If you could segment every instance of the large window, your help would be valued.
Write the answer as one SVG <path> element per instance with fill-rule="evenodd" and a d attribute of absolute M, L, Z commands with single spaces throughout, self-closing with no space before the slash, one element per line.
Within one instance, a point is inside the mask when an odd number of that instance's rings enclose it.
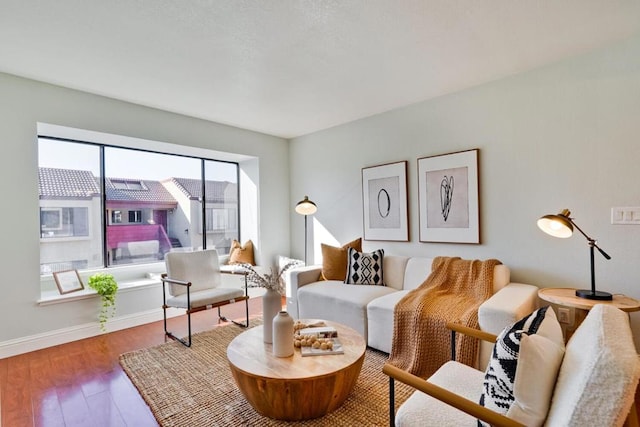
<path fill-rule="evenodd" d="M 162 261 L 166 251 L 216 247 L 221 255 L 228 253 L 231 241 L 239 237 L 238 163 L 117 147 L 100 144 L 56 139 L 44 136 L 39 138 L 40 232 L 41 275 L 73 268 L 80 269 Z"/>

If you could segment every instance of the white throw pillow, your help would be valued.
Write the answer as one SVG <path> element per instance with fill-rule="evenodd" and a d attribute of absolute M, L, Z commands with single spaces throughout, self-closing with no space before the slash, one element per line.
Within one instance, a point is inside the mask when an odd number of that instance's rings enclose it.
<path fill-rule="evenodd" d="M 499 336 L 486 372 L 480 404 L 494 411 L 530 426 L 542 425 L 548 411 L 557 375 L 564 353 L 564 341 L 561 328 L 551 307 L 543 307 L 504 329 Z M 480 425 L 487 425 L 481 421 Z"/>
<path fill-rule="evenodd" d="M 524 334 L 521 339 L 520 350 L 516 372 L 513 392 L 515 400 L 505 415 L 528 426 L 539 426 L 543 424 L 549 410 L 552 396 L 560 366 L 561 366 L 564 354 L 564 345 L 561 346 L 546 337 L 537 334 L 529 335 Z"/>
<path fill-rule="evenodd" d="M 304 261 L 302 260 L 292 258 L 285 256 L 280 255 L 279 257 L 278 255 L 278 271 L 280 271 L 286 267 L 288 264 L 290 268 L 294 268 L 300 266 L 304 266 Z"/>

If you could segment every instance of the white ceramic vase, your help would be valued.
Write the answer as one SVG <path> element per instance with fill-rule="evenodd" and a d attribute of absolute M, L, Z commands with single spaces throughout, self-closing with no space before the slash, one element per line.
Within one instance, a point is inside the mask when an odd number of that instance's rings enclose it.
<path fill-rule="evenodd" d="M 282 303 L 281 296 L 277 291 L 268 289 L 262 297 L 263 311 L 263 338 L 265 343 L 272 343 L 273 339 L 273 334 L 272 323 L 274 318 L 282 309 Z"/>
<path fill-rule="evenodd" d="M 293 337 L 294 331 L 294 319 L 285 311 L 280 311 L 273 319 L 272 325 L 273 329 L 273 341 L 272 350 L 275 357 L 288 357 L 293 355 L 294 349 Z"/>

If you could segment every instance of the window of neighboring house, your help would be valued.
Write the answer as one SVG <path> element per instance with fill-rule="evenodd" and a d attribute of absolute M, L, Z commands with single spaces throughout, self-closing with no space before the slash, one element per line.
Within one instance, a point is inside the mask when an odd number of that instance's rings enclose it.
<path fill-rule="evenodd" d="M 145 188 L 141 181 L 137 180 L 120 180 L 112 179 L 111 181 L 114 187 L 114 188 L 124 190 L 145 190 Z"/>
<path fill-rule="evenodd" d="M 115 224 L 122 223 L 122 211 L 118 210 L 114 210 L 112 211 L 111 212 L 111 223 Z"/>
<path fill-rule="evenodd" d="M 51 207 L 40 207 L 41 238 L 89 236 L 88 215 L 88 208 L 78 207 L 79 208 L 59 207 L 55 208 Z"/>
<path fill-rule="evenodd" d="M 142 211 L 140 210 L 130 210 L 128 213 L 128 222 L 131 223 L 141 223 L 142 221 Z"/>
<path fill-rule="evenodd" d="M 162 261 L 164 253 L 181 247 L 200 248 L 216 247 L 220 254 L 227 254 L 232 239 L 238 239 L 239 207 L 238 164 L 208 159 L 124 148 L 95 143 L 64 140 L 41 136 L 39 140 L 40 226 L 41 243 L 40 247 L 41 275 L 71 269 L 89 269 Z M 205 226 L 201 213 L 203 204 L 222 207 L 207 215 Z"/>
<path fill-rule="evenodd" d="M 206 208 L 206 231 L 223 230 L 227 227 L 227 212 L 225 209 L 215 208 Z"/>

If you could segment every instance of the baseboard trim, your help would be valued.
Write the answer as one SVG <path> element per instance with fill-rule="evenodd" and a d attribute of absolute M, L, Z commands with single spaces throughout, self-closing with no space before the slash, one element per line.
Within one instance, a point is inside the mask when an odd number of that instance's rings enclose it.
<path fill-rule="evenodd" d="M 163 309 L 155 309 L 129 315 L 112 318 L 108 320 L 105 326 L 106 332 L 101 331 L 99 323 L 95 322 L 60 329 L 6 341 L 0 343 L 0 359 L 14 356 L 49 347 L 96 336 L 107 333 L 162 320 L 163 318 Z M 185 314 L 184 310 L 170 308 L 167 311 L 167 317 L 173 317 Z"/>

